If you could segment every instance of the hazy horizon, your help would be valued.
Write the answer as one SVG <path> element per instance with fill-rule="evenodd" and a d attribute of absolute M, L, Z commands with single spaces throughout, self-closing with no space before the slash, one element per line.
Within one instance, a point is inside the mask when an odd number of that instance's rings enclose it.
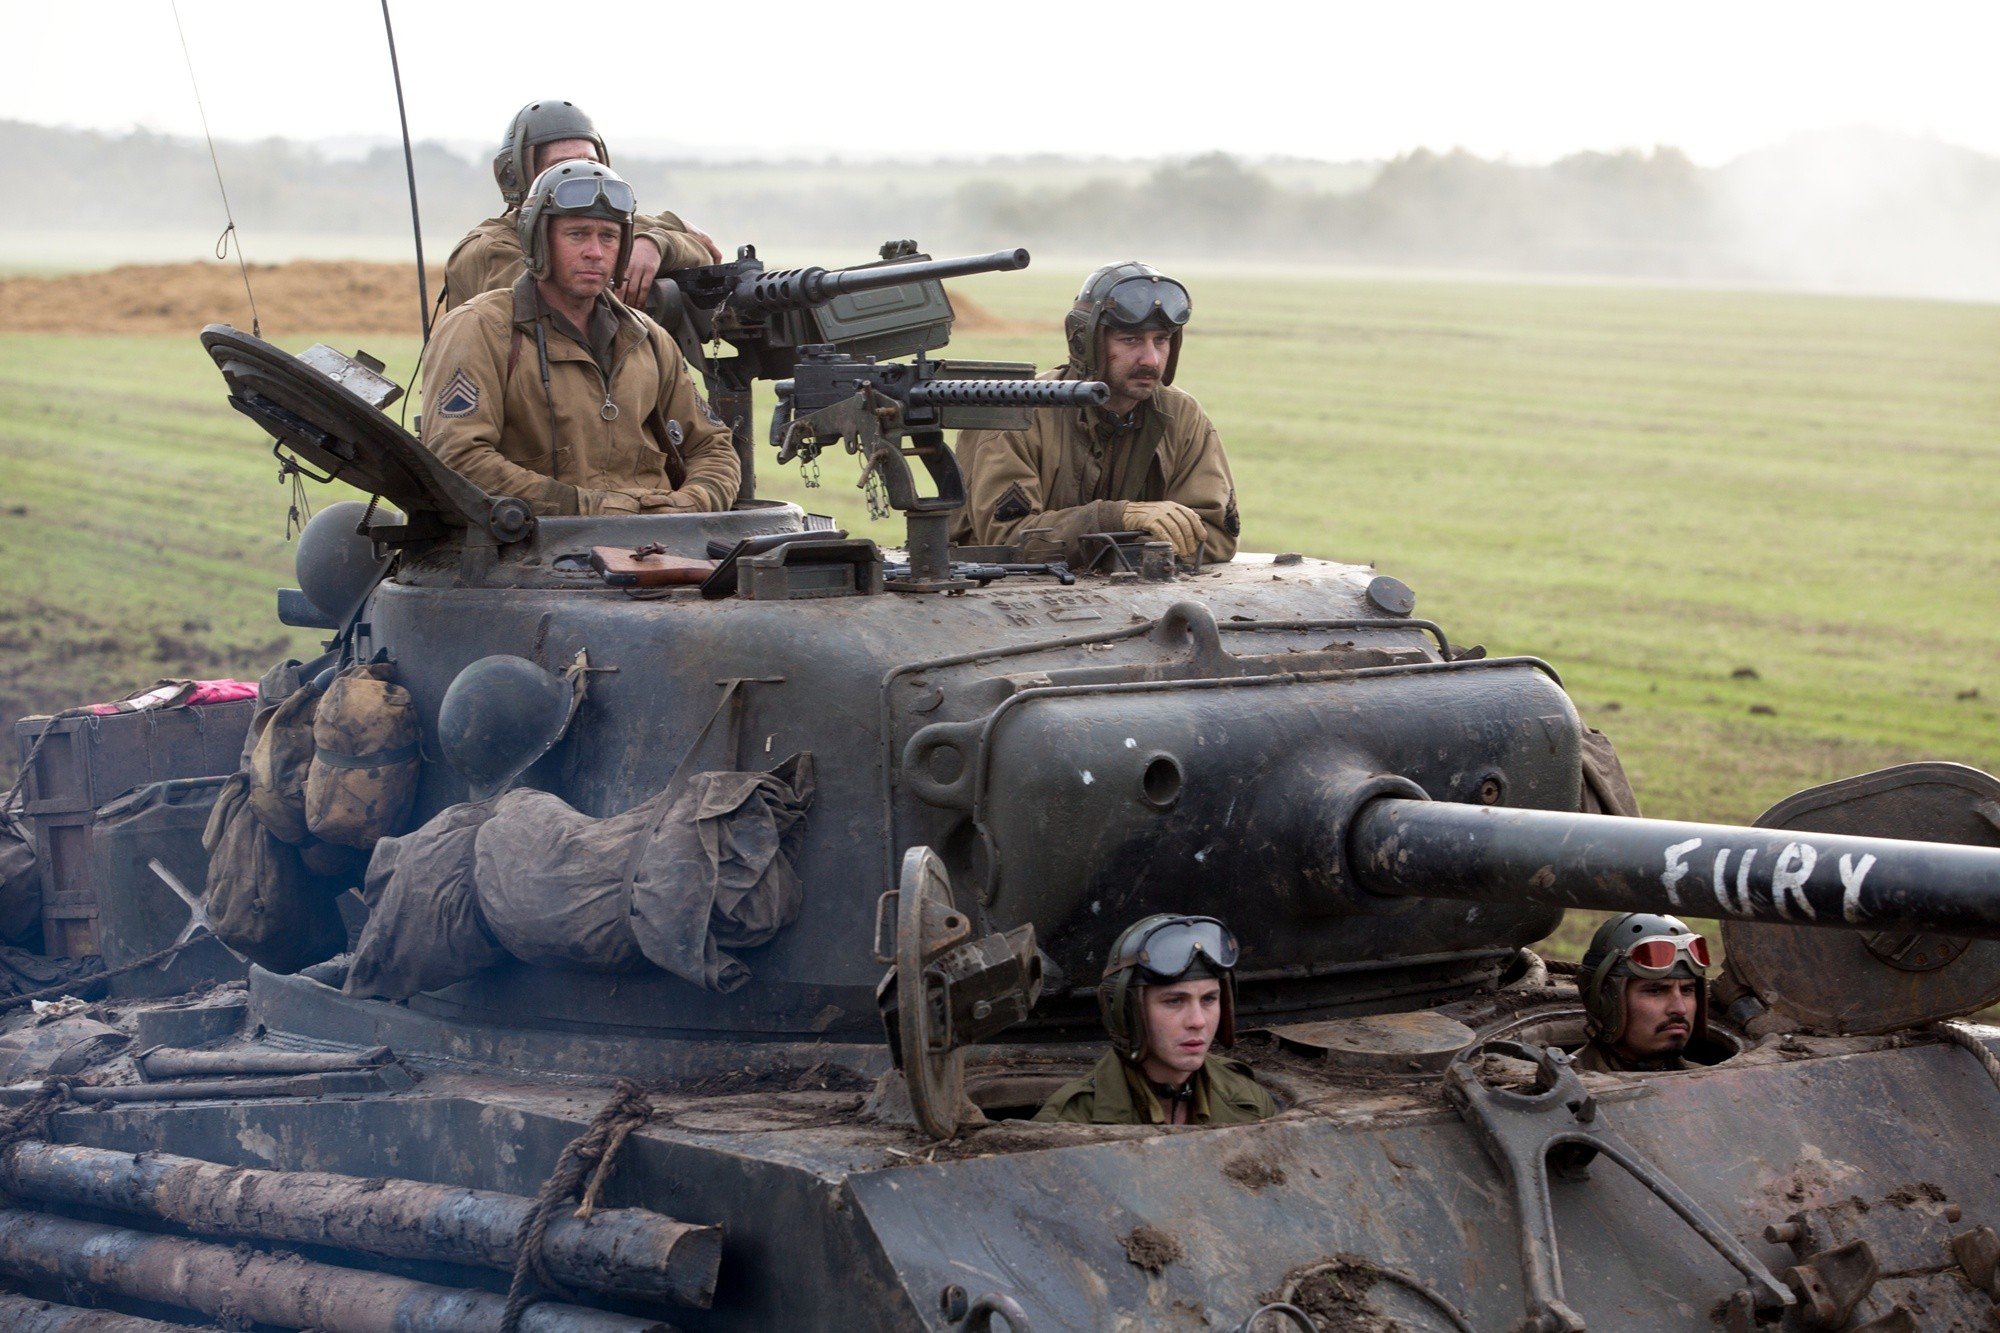
<path fill-rule="evenodd" d="M 1044 256 L 1102 257 L 1112 250 L 1178 260 L 1596 277 L 2000 301 L 2000 158 L 1931 138 L 1888 130 L 1801 133 L 1707 169 L 1674 147 L 1616 154 L 1577 153 L 1542 167 L 1425 148 L 1370 162 L 1223 155 L 938 157 L 920 163 L 857 160 L 709 163 L 653 156 L 613 138 L 613 155 L 649 211 L 668 207 L 712 232 L 728 251 L 746 241 L 777 262 L 859 263 L 887 237 L 916 237 L 941 254 L 1026 244 Z M 18 180 L 70 176 L 73 203 L 57 227 L 0 222 L 0 268 L 42 270 L 201 258 L 211 253 L 224 216 L 206 146 L 190 136 L 69 130 L 0 120 L 0 172 Z M 298 257 L 392 258 L 407 255 L 409 216 L 402 153 L 391 140 L 362 153 L 351 135 L 330 145 L 273 137 L 216 144 L 245 256 L 255 263 Z M 424 141 L 415 154 L 429 260 L 437 264 L 465 229 L 498 209 L 487 157 Z"/>
<path fill-rule="evenodd" d="M 1385 159 L 1419 144 L 1535 166 L 1576 152 L 1677 147 L 1708 168 L 1801 133 L 1866 126 L 2000 154 L 2000 106 L 1990 94 L 1990 52 L 2000 46 L 2000 7 L 1963 0 L 1931 0 L 1896 8 L 1776 0 L 1749 6 L 1717 0 L 1639 0 L 1616 7 L 1576 0 L 1503 7 L 1472 0 L 1413 0 L 1408 5 L 1271 8 L 1219 24 L 1212 8 L 1164 2 L 1145 9 L 1024 0 L 1002 15 L 943 7 L 924 10 L 921 27 L 888 10 L 874 23 L 845 6 L 772 0 L 751 23 L 661 24 L 656 6 L 611 0 L 558 24 L 524 0 L 488 0 L 471 24 L 460 6 L 392 5 L 413 137 L 470 148 L 494 144 L 514 108 L 535 96 L 569 96 L 588 108 L 611 141 L 669 157 L 1032 155 L 1053 151 L 1145 159 L 1222 151 L 1249 158 Z M 219 0 L 111 0 L 87 7 L 18 8 L 6 21 L 15 60 L 0 91 L 0 117 L 78 128 L 200 134 L 190 62 L 215 136 L 393 141 L 398 116 L 379 4 L 366 0 L 245 8 Z"/>

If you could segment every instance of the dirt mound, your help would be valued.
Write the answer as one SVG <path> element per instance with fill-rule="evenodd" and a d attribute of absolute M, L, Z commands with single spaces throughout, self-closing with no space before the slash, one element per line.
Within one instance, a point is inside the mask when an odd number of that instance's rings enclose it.
<path fill-rule="evenodd" d="M 130 265 L 91 273 L 0 279 L 0 332 L 106 335 L 187 334 L 210 322 L 226 322 L 246 329 L 252 324 L 242 276 L 234 263 L 200 262 L 165 265 Z M 249 279 L 264 335 L 282 341 L 330 332 L 418 336 L 421 327 L 414 264 L 352 261 L 296 261 L 249 266 Z M 959 293 L 952 292 L 957 332 L 1010 334 L 1031 331 L 1030 327 L 1000 318 Z M 433 270 L 428 290 L 434 300 L 443 277 Z"/>
<path fill-rule="evenodd" d="M 947 287 L 947 292 L 954 311 L 953 333 L 987 333 L 999 335 L 1022 335 L 1048 331 L 1048 327 L 1022 321 L 1006 319 L 993 313 L 957 290 Z"/>
<path fill-rule="evenodd" d="M 130 265 L 97 272 L 0 280 L 0 331 L 95 334 L 185 334 L 214 321 L 249 327 L 251 322 L 242 276 L 234 264 L 204 262 L 167 265 Z M 414 264 L 343 261 L 298 261 L 284 264 L 249 266 L 249 280 L 265 336 L 281 338 L 336 330 L 345 333 L 419 335 L 420 326 Z M 434 271 L 429 292 L 435 298 L 442 276 Z"/>

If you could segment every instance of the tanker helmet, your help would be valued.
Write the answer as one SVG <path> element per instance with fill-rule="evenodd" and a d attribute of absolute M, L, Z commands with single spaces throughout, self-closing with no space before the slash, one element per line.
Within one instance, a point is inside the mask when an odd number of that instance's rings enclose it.
<path fill-rule="evenodd" d="M 492 166 L 496 181 L 508 208 L 520 207 L 536 174 L 535 154 L 545 144 L 575 139 L 588 140 L 596 147 L 598 161 L 609 166 L 609 153 L 589 116 L 571 102 L 555 99 L 544 99 L 524 105 L 511 120 Z"/>
<path fill-rule="evenodd" d="M 1138 260 L 1102 266 L 1087 276 L 1064 323 L 1072 363 L 1088 378 L 1100 378 L 1103 368 L 1098 362 L 1100 333 L 1107 328 L 1168 331 L 1172 334 L 1169 352 L 1161 383 L 1173 383 L 1185 327 L 1191 316 L 1191 300 L 1184 285 Z"/>
<path fill-rule="evenodd" d="M 1596 932 L 1582 960 L 1579 981 L 1586 1013 L 1586 1029 L 1592 1039 L 1612 1046 L 1625 1035 L 1625 982 L 1633 977 L 1690 979 L 1696 983 L 1696 1007 L 1689 1038 L 1691 1045 L 1707 1035 L 1708 981 L 1716 973 L 1707 940 L 1674 916 L 1627 912 L 1606 921 Z"/>
<path fill-rule="evenodd" d="M 621 284 L 633 244 L 636 198 L 629 184 L 606 166 L 580 158 L 552 165 L 535 179 L 518 215 L 517 228 L 530 274 L 541 279 L 549 272 L 548 221 L 557 216 L 597 217 L 621 224 L 619 250 L 612 274 L 612 288 Z"/>
<path fill-rule="evenodd" d="M 1144 918 L 1125 929 L 1114 943 L 1097 992 L 1100 1016 L 1116 1053 L 1128 1063 L 1137 1064 L 1147 1056 L 1142 994 L 1147 985 L 1170 985 L 1182 981 L 1214 979 L 1221 983 L 1221 1011 L 1216 1042 L 1226 1048 L 1235 1042 L 1235 1004 L 1234 971 L 1239 952 L 1236 938 L 1223 923 L 1214 917 L 1158 914 Z"/>
<path fill-rule="evenodd" d="M 440 746 L 447 760 L 466 782 L 472 800 L 486 800 L 507 791 L 516 778 L 551 749 L 566 731 L 577 700 L 574 689 L 538 665 L 518 656 L 496 655 L 477 660 L 460 671 L 447 688 L 439 709 L 437 725 Z"/>

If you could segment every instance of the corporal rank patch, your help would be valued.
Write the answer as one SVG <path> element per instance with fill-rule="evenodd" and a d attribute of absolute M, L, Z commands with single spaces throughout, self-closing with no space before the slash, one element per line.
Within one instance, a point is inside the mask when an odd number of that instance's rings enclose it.
<path fill-rule="evenodd" d="M 699 409 L 705 418 L 711 423 L 719 427 L 726 425 L 702 394 L 696 391 L 695 398 Z"/>
<path fill-rule="evenodd" d="M 436 410 L 439 415 L 449 418 L 457 418 L 469 415 L 477 408 L 480 398 L 480 389 L 461 368 L 455 372 L 442 388 L 436 400 Z"/>
<path fill-rule="evenodd" d="M 1035 511 L 1026 493 L 1019 483 L 1014 483 L 1003 495 L 994 508 L 993 515 L 995 521 L 1004 523 L 1027 517 Z"/>

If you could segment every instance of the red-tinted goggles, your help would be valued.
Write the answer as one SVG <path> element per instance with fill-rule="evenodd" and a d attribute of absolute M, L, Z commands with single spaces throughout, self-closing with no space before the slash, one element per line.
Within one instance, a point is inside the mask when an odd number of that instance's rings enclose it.
<path fill-rule="evenodd" d="M 1643 940 L 1631 946 L 1626 952 L 1627 965 L 1635 975 L 1651 978 L 1666 977 L 1674 971 L 1680 959 L 1685 957 L 1696 977 L 1707 978 L 1714 970 L 1710 948 L 1704 936 L 1697 934 L 1675 936 L 1657 936 Z"/>

